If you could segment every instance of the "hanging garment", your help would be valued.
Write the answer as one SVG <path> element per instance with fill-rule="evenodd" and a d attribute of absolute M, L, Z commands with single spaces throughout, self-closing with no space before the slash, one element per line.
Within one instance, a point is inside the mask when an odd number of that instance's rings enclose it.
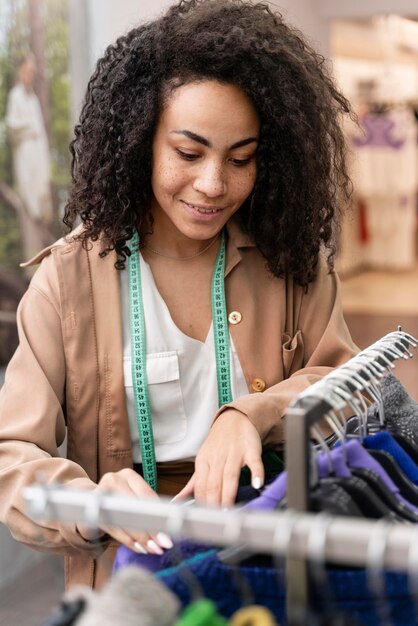
<path fill-rule="evenodd" d="M 386 506 L 386 510 L 381 510 L 379 515 L 375 507 L 375 514 L 367 513 L 367 509 L 362 511 L 369 517 L 392 517 L 391 512 L 396 515 L 396 520 L 400 516 L 411 521 L 418 521 L 418 509 L 402 496 L 399 488 L 381 466 L 361 445 L 356 439 L 348 441 L 343 447 L 335 448 L 327 454 L 321 452 L 317 457 L 317 464 L 320 478 L 324 479 L 332 474 L 341 479 L 353 478 L 353 470 L 371 470 L 380 480 L 380 488 L 379 493 L 373 493 L 380 498 L 386 493 L 386 497 L 383 501 Z M 262 493 L 259 498 L 254 499 L 245 506 L 246 509 L 255 510 L 273 510 L 278 507 L 279 502 L 285 498 L 287 490 L 287 472 L 282 472 Z M 363 484 L 357 480 L 352 483 L 352 487 L 363 489 L 365 495 L 375 502 L 377 507 L 376 499 L 371 496 L 370 491 L 365 489 Z M 341 504 L 346 511 L 348 506 L 347 499 L 342 499 L 342 495 L 339 490 L 335 495 L 336 501 L 334 505 Z M 328 503 L 325 507 L 329 512 L 333 504 L 332 494 L 325 499 Z M 321 491 L 316 496 L 316 502 L 321 503 Z M 316 503 L 315 510 L 320 510 L 320 506 Z M 365 478 L 365 476 L 358 475 L 357 478 Z M 346 481 L 346 489 L 350 484 Z M 344 487 L 343 483 L 339 482 L 340 486 Z M 334 507 L 333 512 L 337 512 Z"/>
<path fill-rule="evenodd" d="M 393 457 L 399 467 L 412 483 L 418 486 L 418 467 L 408 454 L 389 432 L 384 432 L 384 431 L 365 437 L 362 444 L 369 450 L 380 450 L 385 451 Z"/>
<path fill-rule="evenodd" d="M 399 108 L 380 115 L 367 114 L 360 120 L 363 130 L 361 135 L 352 128 L 351 144 L 354 152 L 353 165 L 353 181 L 356 193 L 367 198 L 374 197 L 397 196 L 416 193 L 418 186 L 418 166 L 417 127 L 412 112 L 406 108 Z"/>
<path fill-rule="evenodd" d="M 168 588 L 142 568 L 136 567 L 127 567 L 106 584 L 100 592 L 94 592 L 86 586 L 80 586 L 64 594 L 59 611 L 42 626 L 137 626 L 139 615 L 141 626 L 172 626 L 180 612 L 180 603 L 177 597 Z"/>
<path fill-rule="evenodd" d="M 184 568 L 188 568 L 201 585 L 205 597 L 212 599 L 222 615 L 229 617 L 241 607 L 242 598 L 233 576 L 234 568 L 219 561 L 214 550 L 185 560 L 179 565 L 159 572 L 156 576 L 174 592 L 185 607 L 191 600 L 190 592 L 184 580 Z M 356 624 L 356 620 L 368 626 L 381 626 L 376 603 L 368 588 L 366 572 L 362 569 L 339 569 L 329 568 L 328 578 L 335 604 L 341 613 L 347 614 L 353 620 L 344 623 Z M 284 574 L 273 567 L 269 566 L 241 565 L 240 571 L 247 581 L 252 591 L 254 602 L 271 610 L 277 621 L 285 623 L 285 589 L 281 583 Z M 415 609 L 408 590 L 408 580 L 407 576 L 390 572 L 385 575 L 386 589 L 386 596 L 391 612 L 393 626 L 409 626 L 415 623 Z M 317 616 L 322 613 L 323 601 L 319 594 L 314 594 L 313 607 Z M 310 626 L 316 622 L 304 622 Z"/>
<path fill-rule="evenodd" d="M 418 445 L 418 403 L 410 396 L 405 388 L 393 374 L 390 372 L 382 378 L 380 386 L 384 408 L 384 413 L 385 425 L 391 432 L 404 434 L 409 437 Z M 368 408 L 368 420 L 377 419 L 378 407 L 375 403 Z"/>

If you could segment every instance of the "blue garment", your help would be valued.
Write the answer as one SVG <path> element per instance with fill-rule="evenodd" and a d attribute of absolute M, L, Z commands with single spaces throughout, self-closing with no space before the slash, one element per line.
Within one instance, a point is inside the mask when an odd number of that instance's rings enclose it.
<path fill-rule="evenodd" d="M 220 613 L 228 618 L 248 599 L 244 595 L 244 586 L 239 576 L 234 575 L 235 568 L 220 562 L 213 550 L 203 554 L 198 555 L 179 566 L 162 571 L 157 574 L 158 579 L 177 595 L 185 607 L 192 599 L 184 574 L 185 567 L 200 582 L 204 596 L 215 602 Z M 373 597 L 368 590 L 365 570 L 330 569 L 328 577 L 334 602 L 339 611 L 350 615 L 368 626 L 381 626 Z M 252 591 L 251 602 L 265 606 L 270 609 L 280 623 L 284 623 L 285 611 L 285 592 L 282 584 L 283 574 L 272 567 L 244 566 L 239 567 L 240 576 L 247 582 L 246 587 Z M 417 623 L 417 615 L 408 592 L 407 576 L 390 572 L 385 575 L 387 600 L 390 608 L 393 626 L 410 626 Z M 313 593 L 315 609 L 321 605 L 321 592 Z"/>
<path fill-rule="evenodd" d="M 418 467 L 409 455 L 393 437 L 390 433 L 384 431 L 365 437 L 363 444 L 367 449 L 378 450 L 382 450 L 388 452 L 396 461 L 403 473 L 416 485 L 418 485 Z"/>

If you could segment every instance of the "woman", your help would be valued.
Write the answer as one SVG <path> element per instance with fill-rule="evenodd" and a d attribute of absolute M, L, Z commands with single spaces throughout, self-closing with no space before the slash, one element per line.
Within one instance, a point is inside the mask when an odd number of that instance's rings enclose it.
<path fill-rule="evenodd" d="M 113 549 L 106 535 L 140 552 L 160 553 L 171 545 L 169 537 L 109 528 L 95 530 L 59 525 L 38 526 L 26 518 L 20 488 L 34 480 L 36 472 L 74 488 L 117 491 L 142 496 L 193 496 L 201 503 L 226 506 L 233 504 L 242 467 L 248 466 L 254 487 L 264 484 L 263 448 L 279 448 L 283 440 L 283 419 L 288 403 L 301 390 L 356 353 L 341 312 L 338 280 L 332 268 L 332 238 L 341 202 L 350 193 L 339 117 L 351 110 L 328 76 L 321 58 L 304 42 L 303 37 L 267 7 L 234 0 L 190 0 L 171 7 L 163 17 L 129 32 L 106 51 L 90 81 L 72 149 L 74 181 L 64 220 L 71 231 L 79 217 L 83 223 L 68 236 L 40 253 L 30 264 L 42 262 L 19 308 L 20 345 L 9 366 L 1 398 L 0 459 L 1 517 L 18 539 L 37 548 L 63 552 L 67 557 L 67 582 L 101 583 Z M 68 426 L 68 459 L 59 458 L 57 449 Z"/>

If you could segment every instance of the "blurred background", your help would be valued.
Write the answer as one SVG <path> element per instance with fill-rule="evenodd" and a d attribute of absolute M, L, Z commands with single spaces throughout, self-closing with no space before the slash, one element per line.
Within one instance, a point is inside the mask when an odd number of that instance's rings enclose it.
<path fill-rule="evenodd" d="M 314 47 L 329 58 L 334 76 L 359 115 L 360 127 L 347 123 L 344 129 L 351 152 L 350 167 L 354 185 L 351 209 L 338 236 L 339 249 L 337 263 L 343 286 L 343 301 L 347 322 L 357 344 L 363 348 L 398 326 L 418 337 L 417 191 L 418 185 L 418 4 L 416 0 L 277 0 L 270 2 L 307 35 Z M 87 82 L 99 56 L 115 38 L 140 22 L 158 15 L 172 2 L 162 0 L 0 0 L 0 387 L 4 378 L 5 367 L 16 346 L 15 309 L 32 275 L 18 266 L 62 234 L 62 216 L 70 180 L 70 158 L 68 146 L 80 109 Z M 25 626 L 40 623 L 56 603 L 63 588 L 62 564 L 58 558 L 38 554 L 14 542 L 6 528 L 0 526 L 0 626 L 14 624 Z M 397 366 L 395 372 L 413 397 L 418 399 L 418 359 Z"/>

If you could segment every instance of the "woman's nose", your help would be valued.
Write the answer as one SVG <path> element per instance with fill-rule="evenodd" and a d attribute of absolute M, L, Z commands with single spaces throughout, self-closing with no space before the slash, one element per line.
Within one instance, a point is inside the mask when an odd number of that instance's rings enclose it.
<path fill-rule="evenodd" d="M 206 164 L 198 172 L 193 184 L 195 190 L 209 197 L 218 197 L 224 195 L 227 189 L 227 186 L 223 169 L 219 164 Z"/>

